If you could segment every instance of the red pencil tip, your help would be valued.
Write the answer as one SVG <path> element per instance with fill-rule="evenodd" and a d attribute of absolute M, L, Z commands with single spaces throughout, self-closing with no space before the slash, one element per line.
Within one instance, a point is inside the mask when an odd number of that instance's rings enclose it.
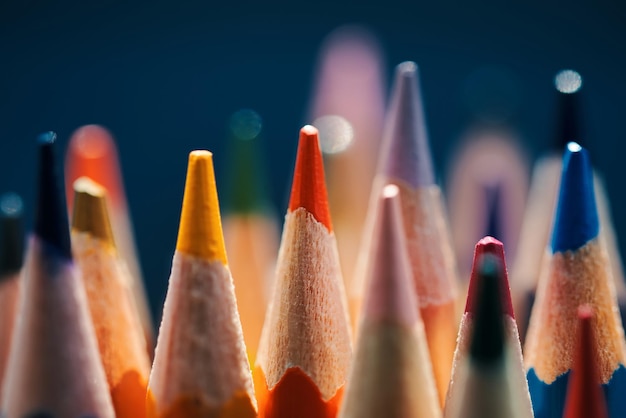
<path fill-rule="evenodd" d="M 583 305 L 578 308 L 579 327 L 573 366 L 569 379 L 563 418 L 581 418 L 585 417 L 604 418 L 608 417 L 606 402 L 600 380 L 595 349 L 596 344 L 593 331 L 593 312 L 590 305 Z"/>
<path fill-rule="evenodd" d="M 289 211 L 293 211 L 301 207 L 305 209 L 319 222 L 325 225 L 329 232 L 332 231 L 331 219 L 330 217 L 322 156 L 319 145 L 318 132 L 316 128 L 307 124 L 300 131 L 300 137 L 298 147 L 289 207 Z"/>
<path fill-rule="evenodd" d="M 482 258 L 483 254 L 492 254 L 498 259 L 502 267 L 501 271 L 503 276 L 500 279 L 500 294 L 503 313 L 515 319 L 511 299 L 509 282 L 506 267 L 503 244 L 498 240 L 492 237 L 488 236 L 482 239 L 476 244 L 472 269 L 465 310 L 466 313 L 476 313 L 477 302 L 480 277 L 477 262 Z"/>

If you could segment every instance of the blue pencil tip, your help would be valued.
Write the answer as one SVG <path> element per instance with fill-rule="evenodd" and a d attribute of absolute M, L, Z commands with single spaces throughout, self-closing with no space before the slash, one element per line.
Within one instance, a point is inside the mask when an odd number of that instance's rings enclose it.
<path fill-rule="evenodd" d="M 35 234 L 58 251 L 61 256 L 71 259 L 71 251 L 68 218 L 64 193 L 61 185 L 62 181 L 55 155 L 56 134 L 52 132 L 47 132 L 38 136 L 39 153 L 38 201 L 36 211 Z"/>
<path fill-rule="evenodd" d="M 23 262 L 23 253 L 24 245 L 22 221 L 23 205 L 21 197 L 14 193 L 5 193 L 0 198 L 0 281 L 5 277 L 9 277 L 21 269 Z"/>
<path fill-rule="evenodd" d="M 567 144 L 563 160 L 563 165 L 559 195 L 552 237 L 552 252 L 561 252 L 578 249 L 597 236 L 599 232 L 599 221 L 596 206 L 593 182 L 593 172 L 587 151 L 577 143 L 571 142 Z"/>

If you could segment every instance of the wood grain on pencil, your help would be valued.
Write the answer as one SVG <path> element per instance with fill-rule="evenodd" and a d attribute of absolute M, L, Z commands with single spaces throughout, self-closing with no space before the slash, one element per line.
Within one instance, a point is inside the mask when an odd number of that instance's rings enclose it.
<path fill-rule="evenodd" d="M 67 212 L 54 152 L 56 135 L 50 132 L 39 136 L 40 158 L 37 211 L 34 234 L 30 237 L 23 279 L 23 285 L 18 307 L 19 320 L 15 330 L 2 402 L 2 412 L 11 418 L 41 414 L 45 416 L 66 417 L 96 416 L 100 418 L 111 418 L 115 416 L 105 375 L 99 355 L 97 342 L 89 311 L 85 290 L 78 270 L 72 260 Z"/>
<path fill-rule="evenodd" d="M 150 360 L 146 351 L 142 328 L 136 306 L 129 289 L 130 283 L 129 275 L 118 254 L 108 215 L 105 192 L 103 188 L 86 177 L 81 177 L 74 182 L 75 193 L 72 223 L 72 235 L 73 251 L 83 276 L 92 319 L 106 376 L 108 381 L 114 408 L 118 418 L 138 418 L 145 417 L 145 402 L 150 366 Z"/>
<path fill-rule="evenodd" d="M 254 371 L 260 417 L 275 418 L 283 417 L 328 418 L 336 416 L 343 391 L 351 356 L 351 339 L 345 297 L 335 242 L 329 214 L 322 161 L 316 129 L 307 125 L 301 130 L 289 210 L 286 216 L 279 254 L 273 298 L 266 317 Z"/>
<path fill-rule="evenodd" d="M 198 418 L 202 417 L 237 418 L 252 418 L 256 416 L 256 402 L 235 298 L 232 278 L 227 264 L 211 153 L 207 151 L 193 151 L 190 155 L 177 243 L 150 380 L 147 404 L 149 418 Z"/>
<path fill-rule="evenodd" d="M 356 350 L 340 414 L 341 418 L 387 417 L 392 418 L 420 417 L 435 418 L 442 416 L 433 375 L 423 324 L 420 317 L 413 288 L 411 272 L 402 224 L 398 188 L 394 185 L 388 185 L 383 190 L 379 201 L 373 239 L 374 245 L 371 252 L 366 281 L 368 288 L 360 324 Z"/>

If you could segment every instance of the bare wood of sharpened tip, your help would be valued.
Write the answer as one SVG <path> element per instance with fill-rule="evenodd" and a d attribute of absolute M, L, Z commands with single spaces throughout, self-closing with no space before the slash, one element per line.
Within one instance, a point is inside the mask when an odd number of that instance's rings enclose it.
<path fill-rule="evenodd" d="M 80 274 L 72 259 L 67 211 L 54 151 L 56 139 L 55 133 L 49 132 L 39 136 L 40 161 L 37 210 L 34 232 L 29 241 L 18 310 L 19 320 L 15 328 L 6 377 L 1 410 L 7 417 L 42 416 L 67 417 L 94 416 L 101 418 L 111 418 L 115 416 L 93 326 L 83 283 Z"/>
<path fill-rule="evenodd" d="M 402 223 L 399 200 L 399 189 L 394 185 L 388 185 L 383 190 L 379 200 L 373 239 L 373 246 L 366 278 L 368 288 L 360 324 L 355 355 L 340 412 L 340 418 L 404 418 L 409 417 L 432 418 L 441 417 L 441 410 L 434 381 L 424 330 L 413 291 L 412 278 Z"/>
<path fill-rule="evenodd" d="M 278 258 L 273 297 L 266 317 L 254 370 L 254 378 L 259 407 L 259 418 L 334 418 L 338 412 L 351 359 L 351 337 L 342 277 L 340 271 L 335 239 L 333 235 L 324 177 L 324 171 L 317 130 L 312 125 L 301 128 L 288 212 L 286 216 Z"/>
<path fill-rule="evenodd" d="M 66 182 L 65 187 L 69 210 L 73 212 L 74 195 L 73 182 L 81 177 L 87 177 L 96 182 L 106 190 L 108 209 L 111 225 L 119 251 L 120 256 L 124 259 L 129 272 L 130 290 L 135 302 L 145 336 L 147 352 L 152 356 L 155 340 L 154 325 L 142 277 L 141 270 L 138 259 L 130 213 L 128 209 L 116 144 L 110 132 L 102 126 L 96 125 L 86 125 L 79 128 L 72 134 L 67 149 L 65 163 Z"/>
<path fill-rule="evenodd" d="M 138 418 L 145 417 L 145 401 L 150 368 L 150 361 L 145 348 L 142 328 L 134 299 L 129 289 L 130 283 L 129 274 L 118 253 L 109 219 L 106 200 L 106 191 L 100 186 L 86 177 L 82 177 L 73 182 L 75 191 L 72 224 L 72 234 L 73 252 L 82 273 L 97 340 L 115 411 L 118 418 Z"/>
<path fill-rule="evenodd" d="M 195 418 L 208 417 L 231 418 L 256 418 L 256 400 L 234 293 L 233 282 L 227 263 L 211 152 L 198 150 L 190 153 L 178 236 L 150 380 L 147 402 L 148 418 Z"/>

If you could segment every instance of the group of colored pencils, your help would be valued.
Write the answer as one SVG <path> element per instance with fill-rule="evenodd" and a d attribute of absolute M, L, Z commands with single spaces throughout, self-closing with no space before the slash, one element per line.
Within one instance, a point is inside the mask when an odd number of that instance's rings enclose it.
<path fill-rule="evenodd" d="M 55 133 L 49 132 L 39 136 L 38 200 L 33 231 L 24 245 L 20 221 L 20 198 L 9 193 L 1 198 L 0 275 L 0 416 L 8 418 L 39 417 L 123 417 L 142 418 L 214 417 L 319 418 L 416 417 L 425 418 L 496 417 L 581 418 L 626 417 L 626 343 L 618 306 L 619 277 L 615 277 L 606 230 L 611 229 L 601 211 L 589 155 L 572 137 L 563 144 L 555 196 L 545 196 L 552 233 L 550 242 L 539 242 L 540 259 L 534 284 L 523 289 L 523 297 L 511 298 L 503 243 L 488 235 L 475 244 L 471 275 L 459 280 L 442 191 L 435 180 L 423 110 L 417 65 L 407 61 L 397 67 L 384 129 L 376 175 L 366 186 L 371 189 L 360 236 L 353 241 L 359 252 L 350 278 L 344 281 L 328 196 L 318 128 L 307 124 L 300 131 L 289 203 L 280 239 L 272 219 L 261 212 L 243 210 L 221 219 L 211 151 L 195 149 L 189 156 L 177 241 L 159 331 L 155 336 L 137 262 L 114 143 L 105 129 L 93 125 L 80 128 L 71 137 L 65 163 L 67 202 L 63 187 Z M 514 308 L 525 310 L 523 352 Z"/>

